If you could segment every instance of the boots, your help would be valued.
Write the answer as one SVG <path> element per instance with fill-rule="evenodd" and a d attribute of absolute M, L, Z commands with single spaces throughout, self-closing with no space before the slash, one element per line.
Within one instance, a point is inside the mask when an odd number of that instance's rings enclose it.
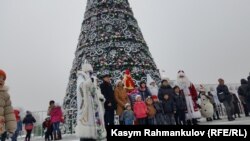
<path fill-rule="evenodd" d="M 198 125 L 198 123 L 197 119 L 192 119 L 193 126 L 194 125 Z"/>
<path fill-rule="evenodd" d="M 54 140 L 58 140 L 57 133 L 55 131 L 53 134 L 53 138 Z"/>
<path fill-rule="evenodd" d="M 59 130 L 58 135 L 58 140 L 61 140 L 62 138 L 61 132 Z"/>

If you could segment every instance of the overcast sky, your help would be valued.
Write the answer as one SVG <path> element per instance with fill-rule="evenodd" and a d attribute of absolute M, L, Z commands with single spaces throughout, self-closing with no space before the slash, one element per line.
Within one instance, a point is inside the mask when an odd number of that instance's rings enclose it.
<path fill-rule="evenodd" d="M 247 76 L 250 71 L 249 57 L 250 49 L 250 0 L 134 0 L 130 0 L 131 7 L 137 20 L 156 63 L 159 69 L 165 69 L 167 76 L 171 79 L 175 79 L 178 70 L 183 69 L 191 80 L 195 83 L 217 83 L 218 77 L 223 77 L 227 82 L 236 83 L 242 78 Z M 0 68 L 6 70 L 8 77 L 6 82 L 10 89 L 11 98 L 13 102 L 14 106 L 23 107 L 32 110 L 46 110 L 49 100 L 54 99 L 62 104 L 65 93 L 79 35 L 87 0 L 0 0 Z"/>

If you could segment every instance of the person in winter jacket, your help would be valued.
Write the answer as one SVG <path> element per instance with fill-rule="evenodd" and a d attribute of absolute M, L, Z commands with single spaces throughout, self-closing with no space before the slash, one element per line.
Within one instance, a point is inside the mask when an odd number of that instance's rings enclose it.
<path fill-rule="evenodd" d="M 115 98 L 117 105 L 116 114 L 120 117 L 122 114 L 124 110 L 125 104 L 129 103 L 129 99 L 125 89 L 121 80 L 118 80 L 116 83 L 115 92 L 114 90 Z M 124 123 L 122 122 L 124 121 L 120 120 L 120 124 Z"/>
<path fill-rule="evenodd" d="M 107 74 L 103 76 L 103 82 L 100 86 L 101 92 L 104 96 L 106 100 L 104 104 L 105 112 L 104 118 L 105 122 L 105 125 L 114 125 L 114 110 L 116 109 L 116 105 L 114 93 L 111 83 L 110 75 Z"/>
<path fill-rule="evenodd" d="M 53 127 L 51 122 L 50 117 L 47 117 L 43 123 L 44 124 L 42 124 L 45 135 L 45 141 L 52 141 L 53 139 L 53 133 L 52 135 L 53 131 Z"/>
<path fill-rule="evenodd" d="M 227 116 L 229 121 L 231 121 L 236 120 L 233 117 L 233 109 L 232 96 L 229 91 L 228 87 L 225 85 L 224 80 L 220 78 L 219 81 L 218 79 L 219 84 L 217 88 L 217 94 L 220 101 L 221 102 L 225 105 L 224 106 L 226 109 Z"/>
<path fill-rule="evenodd" d="M 144 101 L 145 103 L 146 98 L 151 96 L 151 94 L 149 90 L 146 85 L 146 82 L 144 81 L 142 81 L 140 82 L 139 95 L 141 95 L 142 101 Z"/>
<path fill-rule="evenodd" d="M 157 96 L 153 95 L 152 98 L 154 107 L 156 111 L 155 117 L 156 123 L 156 125 L 166 125 L 166 120 L 164 116 L 164 110 L 163 112 L 162 102 L 160 101 L 159 100 Z"/>
<path fill-rule="evenodd" d="M 249 115 L 249 110 L 247 106 L 247 98 L 246 100 L 247 94 L 247 89 L 248 83 L 246 79 L 241 79 L 241 86 L 239 87 L 238 92 L 239 98 L 243 106 L 244 112 L 246 117 L 250 116 Z"/>
<path fill-rule="evenodd" d="M 7 77 L 6 73 L 2 70 L 0 68 L 0 131 L 1 141 L 5 141 L 7 133 L 10 135 L 13 135 L 16 129 L 17 124 L 13 108 L 11 104 L 10 96 L 8 93 L 8 89 L 6 85 L 5 87 L 5 82 Z"/>
<path fill-rule="evenodd" d="M 134 90 L 128 93 L 127 94 L 129 98 L 130 104 L 131 102 L 131 106 L 132 108 L 135 102 L 136 102 L 136 98 L 135 98 L 138 94 L 139 96 L 139 92 L 140 93 L 138 89 L 139 89 L 136 84 Z"/>
<path fill-rule="evenodd" d="M 18 109 L 14 109 L 14 111 L 16 119 L 17 124 L 17 128 L 15 132 L 12 137 L 11 136 L 12 141 L 17 141 L 17 138 L 20 132 L 21 130 L 22 132 L 22 123 L 20 115 L 20 111 Z"/>
<path fill-rule="evenodd" d="M 146 103 L 148 112 L 147 115 L 147 124 L 150 125 L 155 125 L 156 124 L 155 121 L 156 110 L 153 104 L 153 101 L 151 97 L 147 97 L 149 98 L 146 98 Z"/>
<path fill-rule="evenodd" d="M 133 125 L 135 120 L 134 112 L 133 112 L 130 104 L 128 103 L 125 104 L 125 109 L 122 114 L 121 117 L 122 122 L 123 120 L 124 125 Z"/>
<path fill-rule="evenodd" d="M 214 113 L 213 116 L 213 120 L 221 120 L 220 115 L 219 117 L 219 112 L 218 108 L 220 107 L 217 107 L 214 96 L 209 90 L 208 95 L 210 97 L 210 101 L 213 106 Z M 217 115 L 217 119 L 216 117 Z"/>
<path fill-rule="evenodd" d="M 169 79 L 167 78 L 163 78 L 161 82 L 161 85 L 158 92 L 158 97 L 160 101 L 163 101 L 164 100 L 164 96 L 166 93 L 169 94 L 170 97 L 172 97 L 174 93 L 173 89 L 172 88 L 169 83 Z"/>
<path fill-rule="evenodd" d="M 147 86 L 152 96 L 154 95 L 157 96 L 158 94 L 159 89 L 157 85 L 156 84 L 156 83 L 148 73 L 147 76 Z"/>
<path fill-rule="evenodd" d="M 25 141 L 30 141 L 32 131 L 34 127 L 34 123 L 37 121 L 35 119 L 29 110 L 28 112 L 27 110 L 25 118 L 23 120 L 23 124 L 25 125 L 25 129 L 27 134 L 26 133 Z"/>
<path fill-rule="evenodd" d="M 136 98 L 136 102 L 134 104 L 134 108 L 133 106 L 134 113 L 139 125 L 144 125 L 146 124 L 147 114 L 148 112 L 147 107 L 144 101 L 142 101 L 141 95 L 137 95 Z"/>
<path fill-rule="evenodd" d="M 239 104 L 239 100 L 237 96 L 235 95 L 237 94 L 231 93 L 232 95 L 233 105 L 234 109 L 233 107 L 234 111 L 233 115 L 234 113 L 234 117 L 235 119 L 237 114 L 239 119 L 240 117 L 241 119 L 240 113 Z"/>
<path fill-rule="evenodd" d="M 63 115 L 61 107 L 60 108 L 59 104 L 54 104 L 56 103 L 52 100 L 50 101 L 49 114 L 51 118 L 51 122 L 53 126 L 53 136 L 55 137 L 52 137 L 56 140 L 60 140 L 62 139 L 61 132 L 59 126 L 60 128 L 60 121 L 61 123 L 63 119 Z"/>
<path fill-rule="evenodd" d="M 165 114 L 166 122 L 167 125 L 175 125 L 175 122 L 174 115 L 176 112 L 176 105 L 173 99 L 173 98 L 170 97 L 170 94 L 166 93 L 163 95 L 163 99 L 164 98 L 162 102 L 164 114 Z"/>
<path fill-rule="evenodd" d="M 179 86 L 176 86 L 173 88 L 174 92 L 174 101 L 176 105 L 176 110 L 175 117 L 176 125 L 186 125 L 186 122 L 185 113 L 187 109 L 186 100 L 185 101 L 185 96 L 182 91 L 181 92 Z"/>

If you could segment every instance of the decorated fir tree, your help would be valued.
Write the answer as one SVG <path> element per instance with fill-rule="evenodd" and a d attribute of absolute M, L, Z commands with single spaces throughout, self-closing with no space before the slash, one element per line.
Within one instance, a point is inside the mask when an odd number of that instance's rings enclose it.
<path fill-rule="evenodd" d="M 64 101 L 64 109 L 77 109 L 76 94 L 77 71 L 81 69 L 81 64 L 86 58 L 93 67 L 94 73 L 98 78 L 107 73 L 111 75 L 113 84 L 118 79 L 122 79 L 125 71 L 129 69 L 135 84 L 138 85 L 141 80 L 146 80 L 148 73 L 156 82 L 160 82 L 160 74 L 153 59 L 136 20 L 130 7 L 128 0 L 88 0 L 80 35 L 76 51 L 72 69 L 70 73 L 69 83 Z M 76 111 L 73 110 L 73 114 L 67 114 L 66 119 L 75 119 L 76 115 Z M 74 120 L 72 124 L 76 124 Z"/>

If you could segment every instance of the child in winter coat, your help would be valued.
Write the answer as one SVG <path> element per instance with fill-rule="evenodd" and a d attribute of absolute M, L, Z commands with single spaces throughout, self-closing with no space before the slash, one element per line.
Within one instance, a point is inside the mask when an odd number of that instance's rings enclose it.
<path fill-rule="evenodd" d="M 124 125 L 133 125 L 135 120 L 134 112 L 133 112 L 130 104 L 128 103 L 126 104 L 125 105 L 125 109 L 122 114 L 121 117 L 121 119 L 124 123 Z"/>
<path fill-rule="evenodd" d="M 179 87 L 177 86 L 176 86 L 172 89 L 174 89 L 174 101 L 176 105 L 176 110 L 175 117 L 176 125 L 186 125 L 185 113 L 187 109 L 187 106 L 185 96 L 183 93 L 184 92 L 181 92 Z"/>
<path fill-rule="evenodd" d="M 5 86 L 6 74 L 3 70 L 0 69 L 0 131 L 1 141 L 4 141 L 6 138 L 7 132 L 13 135 L 16 129 L 17 125 L 16 118 L 14 113 L 13 108 L 11 104 L 10 96 L 8 93 L 8 88 Z"/>
<path fill-rule="evenodd" d="M 135 102 L 136 102 L 136 96 L 139 95 L 139 91 L 137 86 L 135 84 L 135 86 L 134 90 L 128 93 L 127 93 L 129 98 L 130 104 L 131 102 L 131 107 L 133 107 Z"/>
<path fill-rule="evenodd" d="M 139 95 L 137 95 L 136 98 L 136 102 L 134 104 L 133 111 L 134 109 L 135 116 L 137 120 L 139 125 L 145 125 L 146 123 L 147 116 L 148 110 L 147 112 L 147 107 L 144 101 L 142 101 L 142 97 Z"/>
<path fill-rule="evenodd" d="M 176 112 L 176 106 L 174 101 L 173 98 L 170 98 L 170 95 L 166 93 L 164 94 L 163 95 L 163 99 L 162 103 L 165 116 L 166 120 L 166 124 L 169 125 L 175 125 L 175 122 L 174 115 Z"/>
<path fill-rule="evenodd" d="M 156 109 L 154 108 L 153 101 L 151 97 L 147 97 L 149 98 L 146 98 L 146 103 L 148 112 L 147 115 L 147 124 L 150 125 L 155 125 L 155 121 Z"/>
<path fill-rule="evenodd" d="M 34 127 L 34 124 L 36 121 L 31 112 L 29 111 L 27 111 L 26 114 L 25 119 L 24 117 L 23 122 L 25 126 L 26 134 L 25 141 L 30 141 L 32 131 Z"/>
<path fill-rule="evenodd" d="M 43 127 L 45 135 L 45 141 L 48 141 L 53 140 L 53 134 L 52 136 L 53 129 L 52 124 L 50 118 L 51 117 L 47 117 L 43 123 Z"/>
<path fill-rule="evenodd" d="M 156 111 L 155 117 L 156 123 L 156 125 L 166 125 L 166 120 L 164 116 L 164 110 L 163 112 L 162 102 L 160 102 L 157 96 L 153 95 L 152 98 L 154 107 Z"/>

